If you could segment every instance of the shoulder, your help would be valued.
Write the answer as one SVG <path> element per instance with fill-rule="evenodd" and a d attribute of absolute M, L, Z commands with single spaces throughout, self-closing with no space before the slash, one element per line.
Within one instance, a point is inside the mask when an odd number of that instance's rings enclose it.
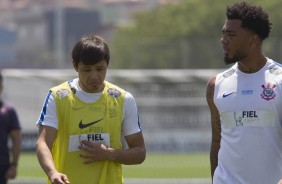
<path fill-rule="evenodd" d="M 270 59 L 268 59 L 268 64 L 269 62 L 268 67 L 269 73 L 276 76 L 280 76 L 278 75 L 282 76 L 281 73 L 282 75 L 282 64 L 279 63 Z"/>
<path fill-rule="evenodd" d="M 58 85 L 51 88 L 51 90 L 55 90 L 63 88 L 70 85 L 68 84 L 73 81 L 71 79 L 70 81 L 66 81 Z"/>
<path fill-rule="evenodd" d="M 230 67 L 229 68 L 225 70 L 220 73 L 217 74 L 216 78 L 217 80 L 221 79 L 225 79 L 230 77 L 234 75 L 234 73 L 235 75 L 238 69 L 237 68 L 237 63 L 236 63 Z"/>
<path fill-rule="evenodd" d="M 3 101 L 2 103 L 2 107 L 8 110 L 13 110 L 14 112 L 15 109 L 12 103 L 8 101 Z"/>
<path fill-rule="evenodd" d="M 131 107 L 136 105 L 136 103 L 134 97 L 130 92 L 123 89 L 118 86 L 111 83 L 107 82 L 108 90 L 107 88 L 107 93 L 111 96 L 115 97 L 116 98 L 121 97 L 119 96 L 123 97 L 125 106 L 131 106 Z"/>
<path fill-rule="evenodd" d="M 122 97 L 124 97 L 126 93 L 126 91 L 120 87 L 116 85 L 106 81 L 105 80 L 106 84 L 106 90 L 107 94 L 115 98 Z"/>
<path fill-rule="evenodd" d="M 134 97 L 131 93 L 126 91 L 125 94 L 125 99 L 124 97 L 125 104 L 136 104 Z"/>
<path fill-rule="evenodd" d="M 213 99 L 214 90 L 216 78 L 216 76 L 213 77 L 208 81 L 206 91 L 206 97 L 208 101 L 212 99 Z"/>
<path fill-rule="evenodd" d="M 109 89 L 110 88 L 114 88 L 122 91 L 126 91 L 125 90 L 117 85 L 107 81 L 105 81 L 105 82 Z"/>
<path fill-rule="evenodd" d="M 237 63 L 235 64 L 229 68 L 219 73 L 215 76 L 214 76 L 208 81 L 206 91 L 206 97 L 208 101 L 209 102 L 213 101 L 214 92 L 216 84 L 220 83 L 220 81 L 222 81 L 228 78 L 229 78 L 235 74 L 236 74 L 237 67 Z"/>
<path fill-rule="evenodd" d="M 17 113 L 15 108 L 11 102 L 6 101 L 2 101 L 2 106 L 0 108 L 2 112 L 6 112 L 11 115 L 13 116 L 17 116 Z"/>
<path fill-rule="evenodd" d="M 50 91 L 52 91 L 52 93 L 54 97 L 63 98 L 67 96 L 71 93 L 71 89 L 69 85 L 69 82 L 71 81 L 67 81 L 57 86 L 51 88 Z"/>
<path fill-rule="evenodd" d="M 212 89 L 210 88 L 214 88 L 215 83 L 216 79 L 216 76 L 214 76 L 210 79 L 209 80 L 207 83 L 207 90 Z"/>
<path fill-rule="evenodd" d="M 125 99 L 131 100 L 129 99 L 134 99 L 134 97 L 130 92 L 126 91 L 125 92 Z"/>

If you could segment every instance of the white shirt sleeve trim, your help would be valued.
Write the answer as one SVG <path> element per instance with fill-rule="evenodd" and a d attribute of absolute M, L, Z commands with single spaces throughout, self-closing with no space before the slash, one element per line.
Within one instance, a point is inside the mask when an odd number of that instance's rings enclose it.
<path fill-rule="evenodd" d="M 123 117 L 122 128 L 122 132 L 123 136 L 125 136 L 133 134 L 141 131 L 139 119 L 138 111 L 136 103 L 134 98 L 131 93 L 127 92 L 126 92 L 125 96 L 124 105 Z"/>

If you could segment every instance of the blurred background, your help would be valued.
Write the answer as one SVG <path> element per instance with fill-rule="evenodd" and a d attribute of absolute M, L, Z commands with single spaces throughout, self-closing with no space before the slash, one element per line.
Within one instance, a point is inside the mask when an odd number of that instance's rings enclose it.
<path fill-rule="evenodd" d="M 226 7 L 237 0 L 0 0 L 0 68 L 3 72 L 4 78 L 4 91 L 3 98 L 11 102 L 17 110 L 23 131 L 23 152 L 34 153 L 37 128 L 35 124 L 39 116 L 44 100 L 49 88 L 67 80 L 74 78 L 77 74 L 72 70 L 71 57 L 72 48 L 81 36 L 94 32 L 104 38 L 109 45 L 111 54 L 110 69 L 107 75 L 107 79 L 125 89 L 133 94 L 137 102 L 149 157 L 144 164 L 144 168 L 151 173 L 141 178 L 159 178 L 158 181 L 141 180 L 141 183 L 165 183 L 161 178 L 178 178 L 168 183 L 210 183 L 208 155 L 211 137 L 210 122 L 210 116 L 205 97 L 206 84 L 210 78 L 229 66 L 224 66 L 222 46 L 219 41 L 221 37 L 221 30 L 226 18 L 225 13 Z M 273 28 L 269 38 L 264 42 L 264 51 L 267 56 L 279 62 L 282 58 L 282 16 L 280 12 L 282 5 L 282 0 L 246 0 L 260 5 L 269 13 Z M 177 162 L 176 166 L 170 161 L 164 170 L 158 170 L 157 165 L 162 165 L 162 161 L 155 162 L 162 155 L 172 155 L 171 159 L 176 158 L 180 155 L 201 155 L 201 158 L 191 157 L 198 162 L 192 164 L 184 159 Z M 32 177 L 39 177 L 40 182 L 44 174 L 33 175 L 33 172 L 21 165 L 25 171 L 20 171 L 19 178 Z M 168 175 L 172 171 L 179 169 L 184 173 L 180 175 Z M 126 178 L 138 178 L 138 176 L 130 175 L 126 173 Z"/>

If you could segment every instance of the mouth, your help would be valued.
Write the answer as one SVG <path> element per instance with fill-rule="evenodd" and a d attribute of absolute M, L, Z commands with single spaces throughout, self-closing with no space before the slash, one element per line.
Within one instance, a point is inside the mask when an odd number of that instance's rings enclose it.
<path fill-rule="evenodd" d="M 88 84 L 89 88 L 90 88 L 94 90 L 98 90 L 103 88 L 103 83 L 95 82 L 91 82 Z"/>
<path fill-rule="evenodd" d="M 228 54 L 230 50 L 228 48 L 224 47 L 223 46 L 224 54 L 227 55 Z"/>
<path fill-rule="evenodd" d="M 97 83 L 93 82 L 94 83 L 89 83 L 89 86 L 93 88 L 97 88 L 99 85 Z"/>

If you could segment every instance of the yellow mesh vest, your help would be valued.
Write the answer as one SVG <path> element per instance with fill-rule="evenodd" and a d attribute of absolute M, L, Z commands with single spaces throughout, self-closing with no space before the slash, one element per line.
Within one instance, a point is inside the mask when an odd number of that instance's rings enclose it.
<path fill-rule="evenodd" d="M 83 164 L 84 159 L 78 155 L 82 152 L 77 149 L 78 141 L 84 139 L 104 142 L 108 138 L 107 144 L 112 148 L 117 149 L 121 149 L 121 128 L 125 91 L 111 83 L 105 82 L 105 87 L 100 98 L 95 103 L 84 103 L 74 94 L 75 90 L 70 88 L 68 82 L 64 83 L 51 89 L 56 101 L 58 121 L 58 131 L 56 139 L 54 143 L 52 152 L 55 165 L 58 171 L 67 175 L 71 184 L 123 184 L 122 168 L 120 163 L 109 161 L 100 161 L 89 164 Z"/>

